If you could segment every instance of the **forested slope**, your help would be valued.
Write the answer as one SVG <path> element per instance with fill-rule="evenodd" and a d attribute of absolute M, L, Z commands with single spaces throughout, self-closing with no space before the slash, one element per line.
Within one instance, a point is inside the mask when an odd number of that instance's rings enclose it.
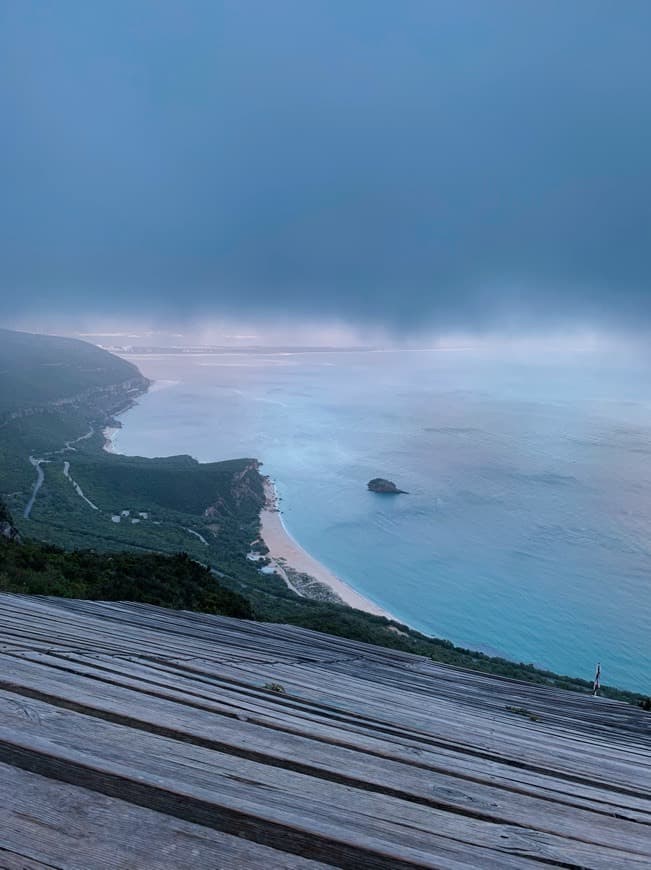
<path fill-rule="evenodd" d="M 80 340 L 55 336 L 33 334 L 0 329 L 0 418 L 8 413 L 64 401 L 96 389 L 102 389 L 131 380 L 145 382 L 136 366 L 96 346 Z"/>

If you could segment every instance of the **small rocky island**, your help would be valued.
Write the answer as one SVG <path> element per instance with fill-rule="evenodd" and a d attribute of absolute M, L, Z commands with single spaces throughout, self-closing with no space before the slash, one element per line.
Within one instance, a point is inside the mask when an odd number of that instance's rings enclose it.
<path fill-rule="evenodd" d="M 406 491 L 400 489 L 391 481 L 381 478 L 374 478 L 367 483 L 368 489 L 372 492 L 383 494 L 407 494 Z"/>

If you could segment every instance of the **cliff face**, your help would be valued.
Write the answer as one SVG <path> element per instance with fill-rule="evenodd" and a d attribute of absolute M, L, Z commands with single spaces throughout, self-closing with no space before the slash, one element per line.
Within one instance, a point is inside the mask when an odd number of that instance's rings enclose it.
<path fill-rule="evenodd" d="M 237 508 L 241 512 L 258 514 L 265 504 L 264 482 L 259 472 L 260 464 L 257 460 L 252 460 L 243 470 L 234 474 L 232 487 L 233 499 Z"/>
<path fill-rule="evenodd" d="M 245 521 L 252 521 L 257 518 L 265 503 L 264 481 L 259 471 L 260 464 L 256 459 L 251 459 L 241 468 L 234 471 L 216 499 L 204 510 L 204 517 L 211 519 L 216 519 L 227 514 L 233 514 Z M 224 464 L 238 464 L 237 460 Z"/>
<path fill-rule="evenodd" d="M 150 380 L 139 374 L 138 375 L 117 383 L 100 387 L 94 387 L 76 395 L 53 403 L 56 406 L 65 406 L 73 408 L 85 408 L 95 412 L 99 416 L 109 417 L 122 412 L 132 405 L 136 398 L 146 392 L 151 384 Z"/>
<path fill-rule="evenodd" d="M 14 527 L 12 518 L 4 503 L 0 502 L 0 539 L 20 543 L 20 536 L 16 528 Z"/>
<path fill-rule="evenodd" d="M 109 385 L 92 387 L 73 395 L 57 399 L 38 405 L 31 405 L 13 410 L 0 415 L 0 425 L 18 419 L 46 413 L 55 408 L 72 410 L 82 409 L 90 416 L 105 418 L 120 413 L 130 407 L 138 395 L 142 395 L 152 383 L 141 374 L 121 382 Z"/>

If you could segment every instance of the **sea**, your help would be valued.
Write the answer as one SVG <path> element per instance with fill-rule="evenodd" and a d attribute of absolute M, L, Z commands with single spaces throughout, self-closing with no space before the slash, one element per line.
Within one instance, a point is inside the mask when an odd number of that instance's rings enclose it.
<path fill-rule="evenodd" d="M 123 427 L 113 438 L 116 452 L 153 457 L 184 453 L 204 462 L 245 456 L 258 458 L 277 486 L 284 522 L 295 540 L 350 585 L 412 627 L 463 646 L 591 680 L 600 661 L 604 683 L 651 694 L 651 365 L 633 355 L 591 350 L 500 351 L 459 347 L 402 351 L 268 351 L 127 356 L 156 384 L 122 417 Z M 389 478 L 409 494 L 391 496 L 369 493 L 366 483 L 373 477 Z"/>

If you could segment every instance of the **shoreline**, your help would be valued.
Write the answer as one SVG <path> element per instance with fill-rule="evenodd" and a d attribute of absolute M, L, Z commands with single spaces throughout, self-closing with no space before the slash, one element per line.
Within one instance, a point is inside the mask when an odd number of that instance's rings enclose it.
<path fill-rule="evenodd" d="M 102 447 L 104 451 L 111 454 L 116 453 L 114 446 L 114 438 L 122 427 L 122 423 L 118 418 L 135 406 L 138 398 L 147 394 L 152 388 L 156 382 L 152 379 L 141 376 L 147 383 L 129 391 L 131 393 L 137 393 L 137 396 L 127 394 L 124 406 L 113 412 L 107 420 L 105 425 L 101 430 L 104 441 Z"/>
<path fill-rule="evenodd" d="M 292 582 L 291 573 L 306 575 L 312 580 L 325 587 L 345 605 L 376 616 L 381 616 L 401 624 L 401 620 L 360 593 L 311 555 L 294 539 L 285 526 L 278 505 L 278 495 L 273 482 L 268 476 L 263 476 L 265 503 L 259 514 L 260 522 L 260 536 L 269 550 L 269 556 L 275 570 L 291 590 L 300 597 L 306 597 L 310 600 L 318 600 L 306 594 Z M 102 430 L 103 441 L 102 450 L 110 454 L 116 454 L 114 439 L 121 427 L 117 418 L 132 408 L 136 402 L 132 400 L 112 417 L 118 425 L 107 425 Z M 141 394 L 146 394 L 154 383 L 151 381 Z"/>
<path fill-rule="evenodd" d="M 355 590 L 306 551 L 291 535 L 285 526 L 280 512 L 277 506 L 278 496 L 273 482 L 267 477 L 263 479 L 266 499 L 265 505 L 260 512 L 260 536 L 269 550 L 269 556 L 276 567 L 281 569 L 283 578 L 290 588 L 294 588 L 282 569 L 283 565 L 296 572 L 308 575 L 318 582 L 326 586 L 348 606 L 399 622 L 394 616 Z"/>

